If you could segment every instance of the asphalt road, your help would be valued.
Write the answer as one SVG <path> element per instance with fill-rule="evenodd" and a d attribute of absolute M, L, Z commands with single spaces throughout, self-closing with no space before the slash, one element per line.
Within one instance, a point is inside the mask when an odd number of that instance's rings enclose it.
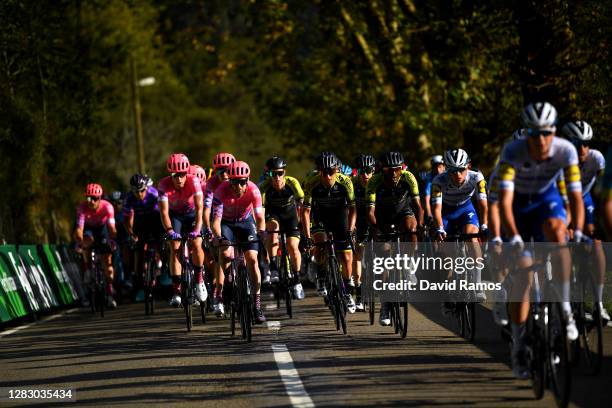
<path fill-rule="evenodd" d="M 73 310 L 57 318 L 41 322 L 0 338 L 0 387 L 6 396 L 7 388 L 70 388 L 76 390 L 77 403 L 0 399 L 0 406 L 26 405 L 31 406 L 191 406 L 240 407 L 331 406 L 344 405 L 370 407 L 405 406 L 470 406 L 479 407 L 554 406 L 554 400 L 549 392 L 539 402 L 533 399 L 529 381 L 515 380 L 510 373 L 508 352 L 487 310 L 481 307 L 478 312 L 478 326 L 475 344 L 467 343 L 450 330 L 451 323 L 442 318 L 436 304 L 411 305 L 409 335 L 403 340 L 389 328 L 370 326 L 364 313 L 350 315 L 347 336 L 335 331 L 332 319 L 322 300 L 309 291 L 307 298 L 296 305 L 293 320 L 289 319 L 274 307 L 271 300 L 266 301 L 268 325 L 257 327 L 253 333 L 253 342 L 249 345 L 239 337 L 230 338 L 228 321 L 211 317 L 205 326 L 197 321 L 192 333 L 186 333 L 181 311 L 160 305 L 155 316 L 145 317 L 143 304 L 124 305 L 101 318 L 91 314 L 88 309 Z M 612 375 L 612 329 L 607 327 L 604 335 L 606 356 L 600 377 L 588 377 L 577 372 L 573 379 L 572 404 L 576 406 L 610 406 Z"/>

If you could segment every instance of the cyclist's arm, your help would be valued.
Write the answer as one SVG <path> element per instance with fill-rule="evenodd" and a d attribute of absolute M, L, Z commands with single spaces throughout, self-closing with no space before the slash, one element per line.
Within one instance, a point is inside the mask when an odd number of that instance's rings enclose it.
<path fill-rule="evenodd" d="M 114 223 L 107 223 L 109 234 L 109 238 L 112 239 L 116 239 L 117 232 L 116 227 Z"/>
<path fill-rule="evenodd" d="M 169 215 L 169 208 L 168 201 L 166 200 L 159 200 L 159 205 L 161 221 L 165 231 L 169 231 L 172 230 L 172 224 Z"/>
<path fill-rule="evenodd" d="M 581 191 L 568 191 L 569 204 L 572 222 L 571 229 L 583 230 L 584 224 L 585 214 L 584 203 Z"/>
<path fill-rule="evenodd" d="M 196 194 L 194 197 L 195 210 L 196 210 L 195 220 L 196 225 L 195 226 L 194 231 L 198 231 L 198 232 L 202 230 L 203 214 L 203 198 L 202 194 Z"/>
<path fill-rule="evenodd" d="M 424 196 L 425 204 L 425 210 L 424 208 L 426 218 L 431 218 L 432 216 L 432 211 L 430 203 L 430 195 L 426 195 Z"/>
<path fill-rule="evenodd" d="M 211 212 L 211 208 L 209 207 L 204 207 L 203 210 L 203 224 L 205 229 L 207 230 L 211 229 L 210 216 Z"/>
<path fill-rule="evenodd" d="M 124 217 L 124 225 L 127 232 L 129 236 L 131 236 L 135 235 L 133 230 L 134 220 L 134 212 L 130 212 L 125 216 Z"/>
<path fill-rule="evenodd" d="M 498 202 L 492 202 L 488 207 L 488 216 L 489 226 L 491 233 L 492 238 L 501 237 L 501 230 L 499 210 L 499 206 Z"/>
<path fill-rule="evenodd" d="M 74 238 L 77 244 L 81 244 L 83 240 L 84 227 L 82 226 L 77 226 L 74 231 Z"/>
<path fill-rule="evenodd" d="M 501 189 L 499 195 L 500 215 L 502 222 L 503 226 L 511 237 L 519 234 L 518 227 L 517 229 L 512 207 L 514 194 L 514 190 Z"/>
<path fill-rule="evenodd" d="M 310 226 L 310 222 L 311 208 L 309 207 L 304 207 L 302 210 L 301 218 L 303 230 L 304 234 L 307 239 L 311 239 Z"/>
<path fill-rule="evenodd" d="M 441 203 L 437 203 L 433 205 L 433 216 L 434 224 L 435 228 L 439 228 L 444 225 L 443 224 L 442 213 L 442 205 Z"/>
<path fill-rule="evenodd" d="M 478 206 L 480 211 L 479 218 L 481 225 L 483 224 L 487 224 L 488 226 L 488 203 L 486 199 L 479 199 L 478 202 Z"/>
<path fill-rule="evenodd" d="M 416 196 L 412 198 L 413 208 L 415 209 L 414 213 L 417 220 L 418 225 L 423 225 L 424 215 L 423 207 L 421 206 L 420 197 Z"/>
<path fill-rule="evenodd" d="M 352 205 L 353 206 L 349 206 L 348 221 L 348 228 L 350 231 L 354 231 L 355 229 L 357 215 L 356 206 Z"/>
<path fill-rule="evenodd" d="M 605 205 L 605 222 L 606 230 L 608 234 L 608 238 L 612 240 L 612 191 L 611 191 L 606 194 Z"/>
<path fill-rule="evenodd" d="M 440 185 L 436 183 L 432 183 L 431 191 L 432 191 L 431 197 L 432 209 L 432 215 L 434 220 L 434 224 L 435 228 L 439 228 L 443 226 L 442 211 L 443 198 L 442 193 L 442 189 Z"/>
<path fill-rule="evenodd" d="M 212 227 L 213 235 L 216 237 L 220 237 L 221 235 L 221 219 L 220 217 L 218 218 L 215 217 L 213 220 Z"/>
<path fill-rule="evenodd" d="M 564 178 L 566 181 L 566 186 L 569 203 L 572 222 L 571 229 L 583 231 L 585 214 L 584 204 L 582 196 L 582 191 L 581 176 L 578 164 L 571 164 L 564 169 Z"/>
<path fill-rule="evenodd" d="M 117 233 L 115 222 L 114 213 L 114 209 L 112 205 L 108 205 L 108 212 L 109 217 L 106 223 L 108 228 L 109 236 L 110 239 L 116 239 Z"/>

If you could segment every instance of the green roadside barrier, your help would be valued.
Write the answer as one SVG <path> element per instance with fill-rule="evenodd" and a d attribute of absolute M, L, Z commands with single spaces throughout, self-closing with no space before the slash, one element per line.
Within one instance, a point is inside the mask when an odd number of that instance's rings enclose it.
<path fill-rule="evenodd" d="M 8 277 L 14 278 L 14 282 L 17 289 L 13 292 L 7 293 L 10 303 L 16 313 L 16 317 L 21 317 L 31 312 L 35 312 L 40 310 L 39 302 L 37 300 L 29 280 L 28 279 L 25 268 L 19 256 L 15 245 L 0 245 L 0 260 L 7 269 Z M 14 296 L 11 298 L 11 293 L 17 293 L 21 298 L 21 302 L 17 302 Z"/>
<path fill-rule="evenodd" d="M 55 290 L 56 297 L 60 300 L 63 305 L 69 305 L 73 303 L 77 297 L 77 294 L 69 277 L 64 267 L 61 262 L 60 256 L 55 245 L 50 245 L 44 244 L 39 246 L 39 253 L 43 261 L 43 265 L 47 267 L 43 269 L 47 272 L 47 277 L 51 277 L 50 281 L 53 281 Z"/>
<path fill-rule="evenodd" d="M 3 323 L 27 314 L 27 313 L 18 290 L 18 285 L 14 275 L 1 257 L 0 258 L 0 319 Z"/>
<path fill-rule="evenodd" d="M 28 276 L 34 290 L 35 295 L 38 299 L 41 311 L 60 306 L 60 305 L 52 289 L 47 275 L 44 271 L 42 262 L 38 254 L 36 245 L 18 245 L 18 252 L 24 264 L 24 266 L 29 271 Z"/>

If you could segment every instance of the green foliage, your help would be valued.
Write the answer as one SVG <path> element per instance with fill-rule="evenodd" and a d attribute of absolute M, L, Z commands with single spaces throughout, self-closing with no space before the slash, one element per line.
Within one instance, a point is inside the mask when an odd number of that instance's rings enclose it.
<path fill-rule="evenodd" d="M 0 234 L 16 242 L 67 239 L 84 184 L 96 180 L 108 190 L 126 189 L 129 176 L 136 170 L 136 152 L 130 92 L 130 59 L 135 62 L 138 78 L 155 76 L 155 85 L 139 88 L 147 170 L 155 179 L 164 175 L 164 159 L 173 151 L 185 151 L 193 162 L 207 167 L 214 153 L 225 149 L 250 163 L 255 175 L 268 156 L 280 153 L 289 159 L 291 173 L 304 174 L 315 154 L 324 149 L 336 150 L 347 163 L 360 152 L 378 153 L 388 149 L 400 149 L 414 166 L 426 164 L 430 155 L 455 145 L 466 148 L 479 168 L 489 169 L 508 135 L 519 125 L 518 116 L 525 101 L 543 97 L 555 104 L 564 119 L 575 117 L 591 122 L 600 140 L 610 140 L 604 129 L 612 117 L 609 105 L 611 67 L 612 5 L 594 0 L 572 2 L 566 0 L 518 1 L 513 0 L 432 2 L 424 0 L 303 1 L 237 0 L 107 0 L 42 2 L 31 0 L 5 0 L 0 3 L 0 155 L 6 171 L 0 173 L 0 188 L 7 193 L 0 198 Z"/>

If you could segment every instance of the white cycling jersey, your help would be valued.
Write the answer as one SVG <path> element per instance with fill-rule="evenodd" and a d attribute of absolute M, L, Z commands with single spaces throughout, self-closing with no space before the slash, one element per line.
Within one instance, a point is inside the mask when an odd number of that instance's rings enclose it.
<path fill-rule="evenodd" d="M 503 149 L 498 173 L 500 190 L 513 190 L 520 194 L 541 194 L 545 192 L 557 181 L 559 172 L 564 170 L 567 191 L 581 191 L 580 172 L 578 165 L 578 156 L 575 147 L 567 140 L 557 137 L 553 137 L 547 160 L 539 161 L 532 159 L 528 152 L 528 139 L 515 140 L 506 144 Z"/>
<path fill-rule="evenodd" d="M 432 204 L 442 204 L 452 206 L 459 206 L 469 201 L 476 191 L 478 191 L 478 198 L 486 200 L 486 184 L 484 177 L 480 171 L 468 170 L 466 178 L 463 184 L 459 186 L 455 185 L 447 171 L 435 177 L 432 182 L 431 201 Z"/>
<path fill-rule="evenodd" d="M 605 168 L 605 159 L 603 155 L 600 151 L 593 149 L 589 149 L 587 157 L 585 161 L 579 165 L 581 173 L 581 179 L 583 196 L 589 193 L 596 181 L 597 177 Z"/>

